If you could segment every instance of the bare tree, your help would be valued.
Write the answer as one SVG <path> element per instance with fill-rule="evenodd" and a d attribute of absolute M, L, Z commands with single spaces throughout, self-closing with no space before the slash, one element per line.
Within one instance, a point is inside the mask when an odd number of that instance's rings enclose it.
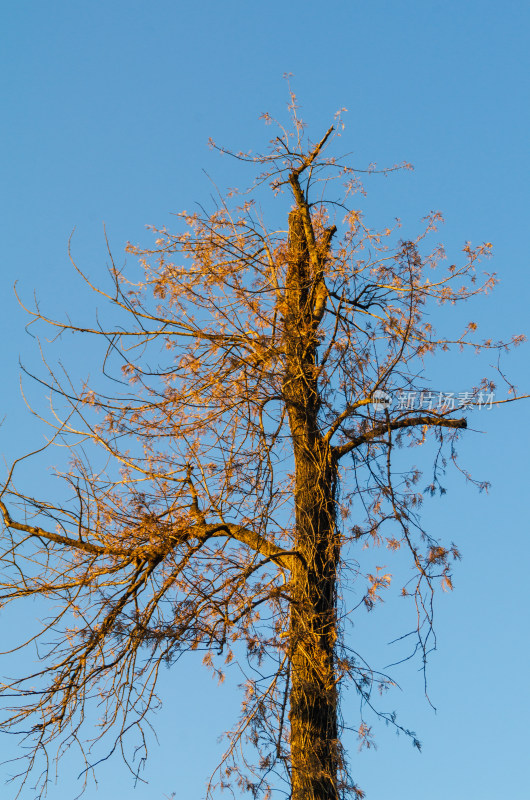
<path fill-rule="evenodd" d="M 82 730 L 89 701 L 102 715 L 94 738 L 109 736 L 111 750 L 136 731 L 143 740 L 146 717 L 155 704 L 158 670 L 190 650 L 202 651 L 204 662 L 221 676 L 225 665 L 236 659 L 248 675 L 240 720 L 208 791 L 232 781 L 258 798 L 282 787 L 292 800 L 335 800 L 364 794 L 351 779 L 341 741 L 340 688 L 352 681 L 364 705 L 397 724 L 374 705 L 372 689 L 392 682 L 351 649 L 345 626 L 354 592 L 358 606 L 370 610 L 391 582 L 390 573 L 362 571 L 362 548 L 373 544 L 409 553 L 413 574 L 401 593 L 412 598 L 419 655 L 425 660 L 432 638 L 432 598 L 436 585 L 451 586 L 451 561 L 459 556 L 456 545 L 431 538 L 418 519 L 420 472 L 404 468 L 403 448 L 434 441 L 437 455 L 428 491 L 435 492 L 443 458 L 454 458 L 454 440 L 466 429 L 465 411 L 482 403 L 492 386 L 487 380 L 450 402 L 421 377 L 427 360 L 440 350 L 505 348 L 507 344 L 474 341 L 474 323 L 452 337 L 437 335 L 427 314 L 433 304 L 452 305 L 492 288 L 494 276 L 476 281 L 475 266 L 491 245 L 464 246 L 463 264 L 442 269 L 443 248 L 428 249 L 427 240 L 441 217 L 432 213 L 419 237 L 399 240 L 395 228 L 373 231 L 353 204 L 360 172 L 324 152 L 341 127 L 340 118 L 316 144 L 307 143 L 293 102 L 293 130 L 282 130 L 264 157 L 231 153 L 262 171 L 249 194 L 234 202 L 221 199 L 212 213 L 181 214 L 182 232 L 158 230 L 152 250 L 128 245 L 146 273 L 138 282 L 111 263 L 111 292 L 89 284 L 116 312 L 115 326 L 89 328 L 49 318 L 37 308 L 30 311 L 37 323 L 105 340 L 104 372 L 120 384 L 113 398 L 93 385 L 74 386 L 50 368 L 47 380 L 53 400 L 55 441 L 67 444 L 72 462 L 60 475 L 69 488 L 69 501 L 29 497 L 14 485 L 14 466 L 3 484 L 0 501 L 3 518 L 2 604 L 36 596 L 46 599 L 49 616 L 37 636 L 42 670 L 3 685 L 7 706 L 3 730 L 21 733 L 30 754 L 18 777 L 37 769 L 37 795 L 46 789 L 49 746 L 54 743 L 60 755 L 74 742 L 92 759 Z M 283 231 L 267 229 L 254 196 L 269 182 L 287 221 Z M 370 727 L 363 719 L 355 723 L 361 737 L 369 740 Z M 331 193 L 334 177 L 345 190 L 340 201 Z"/>

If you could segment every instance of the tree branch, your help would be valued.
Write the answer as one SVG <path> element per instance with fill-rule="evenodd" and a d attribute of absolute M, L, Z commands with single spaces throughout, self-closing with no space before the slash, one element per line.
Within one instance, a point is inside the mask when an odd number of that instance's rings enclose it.
<path fill-rule="evenodd" d="M 299 166 L 291 172 L 291 177 L 295 177 L 297 179 L 303 171 L 309 167 L 320 152 L 334 129 L 334 125 L 331 125 L 322 138 L 314 147 L 308 155 Z"/>
<path fill-rule="evenodd" d="M 335 127 L 331 126 L 326 133 L 300 165 L 289 174 L 289 182 L 291 186 L 295 200 L 301 214 L 309 253 L 315 275 L 318 274 L 320 266 L 316 241 L 311 219 L 308 203 L 301 188 L 299 178 L 302 172 L 311 165 L 323 147 Z"/>
<path fill-rule="evenodd" d="M 292 551 L 287 551 L 279 547 L 261 535 L 249 529 L 233 524 L 220 524 L 203 526 L 204 535 L 210 537 L 227 536 L 244 544 L 256 552 L 273 560 L 289 557 L 289 558 L 297 554 Z"/>
<path fill-rule="evenodd" d="M 36 537 L 47 540 L 96 555 L 129 555 L 128 551 L 122 549 L 118 549 L 99 546 L 82 540 L 74 539 L 55 533 L 50 532 L 38 527 L 14 521 L 11 517 L 4 503 L 0 500 L 0 508 L 5 526 L 12 529 L 24 532 Z"/>
<path fill-rule="evenodd" d="M 463 429 L 467 428 L 467 421 L 465 418 L 457 419 L 451 419 L 423 416 L 418 416 L 395 421 L 388 423 L 384 422 L 361 435 L 353 438 L 350 442 L 332 448 L 333 456 L 338 459 L 363 444 L 368 443 L 391 430 L 392 431 L 416 426 L 443 427 L 459 429 Z"/>
<path fill-rule="evenodd" d="M 201 525 L 193 526 L 186 531 L 185 540 L 195 536 L 201 539 L 226 536 L 244 544 L 254 551 L 273 560 L 295 556 L 293 552 L 284 550 L 256 532 L 238 525 L 233 524 L 219 523 L 220 524 Z M 145 548 L 121 549 L 101 546 L 48 531 L 39 527 L 13 521 L 5 504 L 0 499 L 0 510 L 6 527 L 27 533 L 33 536 L 60 544 L 73 549 L 83 550 L 94 555 L 113 555 L 130 557 L 140 550 L 145 553 Z M 183 541 L 182 537 L 173 535 L 171 539 L 177 539 L 179 543 Z"/>

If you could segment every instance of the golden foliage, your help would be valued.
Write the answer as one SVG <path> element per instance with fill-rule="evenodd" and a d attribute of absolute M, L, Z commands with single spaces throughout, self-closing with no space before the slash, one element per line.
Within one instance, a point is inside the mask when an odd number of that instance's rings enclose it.
<path fill-rule="evenodd" d="M 126 251 L 138 259 L 144 274 L 137 281 L 111 263 L 109 292 L 88 283 L 116 313 L 115 326 L 86 328 L 46 317 L 37 307 L 29 313 L 57 331 L 91 335 L 105 344 L 104 368 L 121 386 L 115 398 L 96 382 L 76 387 L 50 370 L 54 436 L 70 450 L 71 464 L 60 474 L 71 498 L 63 502 L 33 498 L 15 488 L 12 469 L 1 488 L 0 507 L 4 520 L 2 604 L 30 597 L 41 597 L 51 615 L 41 631 L 43 670 L 2 686 L 10 701 L 4 729 L 26 732 L 31 761 L 58 741 L 60 754 L 73 742 L 81 743 L 86 703 L 98 696 L 101 717 L 97 737 L 109 734 L 121 742 L 132 729 L 142 738 L 147 713 L 157 704 L 156 687 L 161 666 L 175 663 L 185 651 L 202 651 L 204 663 L 221 681 L 230 664 L 249 665 L 240 722 L 230 735 L 227 753 L 217 773 L 222 786 L 232 781 L 256 795 L 270 791 L 270 776 L 283 770 L 294 800 L 334 800 L 348 792 L 361 799 L 364 792 L 350 781 L 340 737 L 339 687 L 352 680 L 365 706 L 372 707 L 372 687 L 392 684 L 349 650 L 343 624 L 349 575 L 361 606 L 371 609 L 391 585 L 391 574 L 379 568 L 364 575 L 357 561 L 363 548 L 386 544 L 388 553 L 408 551 L 415 575 L 401 593 L 413 597 L 419 651 L 425 657 L 430 643 L 434 581 L 451 588 L 450 564 L 459 552 L 432 539 L 419 523 L 418 469 L 405 469 L 396 448 L 424 444 L 429 433 L 440 449 L 467 426 L 461 414 L 477 402 L 483 386 L 475 387 L 463 408 L 376 410 L 370 400 L 378 389 L 394 395 L 425 390 L 417 366 L 442 349 L 506 347 L 474 340 L 475 322 L 452 338 L 438 337 L 428 312 L 435 304 L 455 304 L 493 288 L 495 276 L 476 277 L 477 261 L 491 251 L 491 244 L 465 245 L 463 263 L 443 269 L 444 249 L 427 243 L 442 217 L 431 213 L 416 238 L 394 240 L 396 226 L 373 231 L 358 208 L 346 208 L 347 197 L 361 190 L 358 171 L 325 153 L 341 123 L 315 144 L 306 143 L 293 96 L 293 131 L 281 130 L 267 155 L 231 154 L 265 171 L 256 180 L 255 193 L 268 181 L 288 222 L 278 229 L 266 229 L 254 197 L 232 207 L 221 197 L 213 213 L 180 214 L 181 231 L 155 229 L 152 250 L 128 243 Z M 333 178 L 343 187 L 343 203 L 325 202 Z M 371 727 L 363 721 L 358 730 L 363 744 L 372 747 Z M 251 762 L 246 741 L 259 749 L 257 765 Z M 437 458 L 432 488 L 436 489 L 441 465 Z M 37 791 L 46 789 L 45 771 Z"/>

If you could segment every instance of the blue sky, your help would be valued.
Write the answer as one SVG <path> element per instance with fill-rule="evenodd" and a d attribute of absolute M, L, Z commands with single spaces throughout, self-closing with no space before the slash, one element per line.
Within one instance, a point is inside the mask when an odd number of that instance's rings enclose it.
<path fill-rule="evenodd" d="M 27 300 L 34 288 L 46 309 L 90 316 L 90 303 L 68 265 L 67 241 L 75 226 L 73 249 L 78 262 L 96 279 L 105 271 L 104 222 L 116 255 L 127 240 L 149 242 L 145 224 L 172 225 L 171 213 L 208 199 L 212 187 L 205 172 L 221 187 L 248 183 L 251 175 L 207 148 L 208 138 L 238 149 L 262 149 L 271 133 L 257 118 L 265 111 L 282 117 L 288 97 L 282 75 L 288 71 L 314 138 L 324 131 L 338 108 L 348 108 L 343 144 L 357 166 L 411 161 L 416 172 L 370 181 L 364 208 L 371 219 L 385 221 L 399 215 L 413 233 L 424 213 L 441 208 L 447 221 L 439 236 L 456 252 L 464 240 L 493 242 L 495 256 L 488 265 L 502 280 L 494 295 L 479 301 L 468 314 L 493 335 L 528 334 L 528 225 L 529 127 L 528 44 L 530 12 L 522 2 L 349 1 L 244 3 L 95 0 L 91 3 L 18 0 L 1 7 L 1 297 L 2 385 L 0 451 L 8 461 L 42 442 L 43 428 L 27 411 L 19 389 L 19 356 L 31 369 L 40 363 L 35 341 L 24 332 L 27 319 L 12 293 L 15 280 Z M 526 798 L 529 698 L 524 675 L 528 673 L 527 594 L 528 401 L 480 414 L 460 450 L 466 464 L 493 483 L 490 495 L 479 495 L 458 478 L 449 477 L 447 497 L 427 503 L 425 514 L 435 532 L 457 541 L 465 558 L 456 570 L 456 592 L 438 599 L 439 650 L 432 658 L 429 676 L 436 715 L 424 700 L 421 676 L 409 668 L 398 673 L 404 689 L 391 702 L 425 745 L 421 756 L 404 740 L 377 726 L 378 750 L 358 754 L 355 740 L 348 741 L 355 778 L 371 799 L 414 800 L 473 797 L 489 800 Z M 164 675 L 166 707 L 153 722 L 158 734 L 145 775 L 150 785 L 134 788 L 118 757 L 100 767 L 98 790 L 91 784 L 86 799 L 114 797 L 117 790 L 139 800 L 157 800 L 175 791 L 178 797 L 201 798 L 208 770 L 215 765 L 217 735 L 234 720 L 237 709 L 232 677 L 220 690 L 192 658 Z M 59 767 L 59 782 L 49 790 L 52 800 L 71 800 L 78 791 L 79 762 L 69 753 Z M 504 364 L 528 393 L 528 346 L 521 347 Z M 31 621 L 31 606 L 16 615 L 1 612 L 3 641 Z M 397 604 L 369 619 L 390 639 L 400 616 Z M 83 342 L 65 343 L 63 358 L 74 366 L 91 360 Z M 42 462 L 28 480 L 45 489 L 51 483 Z M 3 737 L 0 746 L 8 757 L 14 742 Z"/>

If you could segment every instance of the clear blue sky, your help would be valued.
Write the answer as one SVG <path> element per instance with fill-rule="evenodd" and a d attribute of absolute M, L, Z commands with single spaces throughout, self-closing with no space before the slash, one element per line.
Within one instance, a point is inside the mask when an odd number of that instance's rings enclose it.
<path fill-rule="evenodd" d="M 337 108 L 348 107 L 344 145 L 358 163 L 412 161 L 417 171 L 370 183 L 366 209 L 379 220 L 400 216 L 414 232 L 423 213 L 440 208 L 448 221 L 440 236 L 455 250 L 465 239 L 493 241 L 500 288 L 468 314 L 495 334 L 528 333 L 529 108 L 528 59 L 530 8 L 518 0 L 327 1 L 179 3 L 168 0 L 94 0 L 90 2 L 20 0 L 1 4 L 1 298 L 2 383 L 0 449 L 8 461 L 42 441 L 42 427 L 26 412 L 19 388 L 19 355 L 31 368 L 39 358 L 11 289 L 16 279 L 25 298 L 35 288 L 46 308 L 86 314 L 86 296 L 81 296 L 68 264 L 67 239 L 75 226 L 74 255 L 96 280 L 105 271 L 103 221 L 117 255 L 127 239 L 148 241 L 145 224 L 172 224 L 170 213 L 208 199 L 211 188 L 202 168 L 222 186 L 246 183 L 243 171 L 206 148 L 208 137 L 237 149 L 260 148 L 271 134 L 257 119 L 263 111 L 282 116 L 286 103 L 285 71 L 294 73 L 293 84 L 315 137 L 325 129 Z M 379 750 L 357 754 L 355 739 L 348 740 L 354 776 L 371 800 L 441 800 L 445 798 L 528 798 L 528 594 L 528 403 L 482 413 L 476 425 L 486 432 L 469 435 L 460 449 L 466 464 L 493 483 L 488 497 L 450 477 L 447 497 L 426 505 L 433 531 L 457 541 L 465 556 L 456 573 L 456 591 L 438 602 L 439 650 L 430 661 L 430 688 L 437 715 L 423 699 L 421 676 L 410 669 L 399 673 L 406 691 L 390 702 L 425 744 L 421 756 L 405 740 L 376 727 Z M 165 710 L 153 721 L 158 734 L 145 775 L 150 785 L 134 788 L 118 757 L 101 767 L 99 789 L 90 785 L 86 800 L 125 796 L 141 800 L 161 800 L 166 795 L 199 799 L 218 750 L 215 737 L 236 718 L 236 698 L 230 685 L 220 690 L 192 657 L 165 675 Z M 59 782 L 50 791 L 51 800 L 73 800 L 80 763 L 68 753 L 59 769 Z M 31 619 L 32 608 L 15 616 L 2 612 L 0 623 L 4 642 Z M 505 361 L 528 392 L 528 345 Z M 398 611 L 389 610 L 371 618 L 382 637 L 397 633 Z M 81 345 L 65 345 L 65 362 L 89 360 Z M 1 754 L 12 755 L 12 739 L 0 738 Z M 39 486 L 49 485 L 44 473 L 28 477 Z M 15 794 L 9 786 L 0 793 L 9 800 Z"/>

